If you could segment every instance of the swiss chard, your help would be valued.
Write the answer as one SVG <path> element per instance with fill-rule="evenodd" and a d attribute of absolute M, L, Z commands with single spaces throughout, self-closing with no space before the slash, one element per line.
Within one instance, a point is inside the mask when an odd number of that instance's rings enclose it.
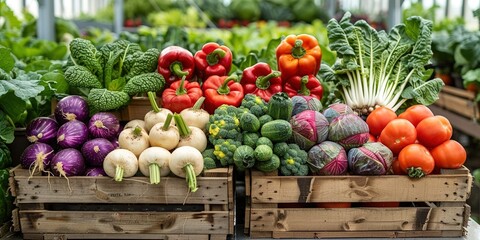
<path fill-rule="evenodd" d="M 366 22 L 361 20 L 351 24 L 350 20 L 351 14 L 347 12 L 340 21 L 334 19 L 330 20 L 327 27 L 330 44 L 330 48 L 337 53 L 337 62 L 331 66 L 323 64 L 320 71 L 323 81 L 330 81 L 336 84 L 345 103 L 361 114 L 367 114 L 377 106 L 385 106 L 395 111 L 402 107 L 417 103 L 428 105 L 436 101 L 444 83 L 439 79 L 425 80 L 427 71 L 425 67 L 429 62 L 432 56 L 431 41 L 432 22 L 418 17 L 410 17 L 405 23 L 395 26 L 388 34 L 384 31 L 377 31 Z"/>

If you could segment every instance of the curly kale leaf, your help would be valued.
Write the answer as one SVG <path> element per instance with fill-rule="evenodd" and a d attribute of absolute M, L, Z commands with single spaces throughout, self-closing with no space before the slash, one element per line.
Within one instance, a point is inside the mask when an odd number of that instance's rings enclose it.
<path fill-rule="evenodd" d="M 72 66 L 67 69 L 64 74 L 65 75 L 65 79 L 68 83 L 71 86 L 76 87 L 97 88 L 102 88 L 102 84 L 101 83 L 96 76 L 91 73 L 86 67 L 82 66 Z"/>
<path fill-rule="evenodd" d="M 126 93 L 121 91 L 110 91 L 106 89 L 91 89 L 88 96 L 87 101 L 91 109 L 92 113 L 102 111 L 108 111 L 118 109 L 128 104 L 130 100 L 130 96 Z"/>
<path fill-rule="evenodd" d="M 79 38 L 76 38 L 71 41 L 70 46 L 71 60 L 77 65 L 83 66 L 90 70 L 93 74 L 100 78 L 103 76 L 103 69 L 100 63 L 97 58 L 98 52 L 94 45 L 88 40 L 83 39 Z"/>
<path fill-rule="evenodd" d="M 138 94 L 138 93 L 155 92 L 163 90 L 165 84 L 165 80 L 162 75 L 159 74 L 155 72 L 151 72 L 153 73 L 147 73 L 136 76 L 132 78 L 128 81 L 123 89 L 123 91 L 132 96 Z"/>
<path fill-rule="evenodd" d="M 157 68 L 158 64 L 158 60 L 160 53 L 159 49 L 154 48 L 150 48 L 152 49 L 149 49 L 145 52 L 138 58 L 137 58 L 132 67 L 129 71 L 126 77 L 127 80 L 134 77 L 145 73 L 149 73 L 154 72 Z"/>

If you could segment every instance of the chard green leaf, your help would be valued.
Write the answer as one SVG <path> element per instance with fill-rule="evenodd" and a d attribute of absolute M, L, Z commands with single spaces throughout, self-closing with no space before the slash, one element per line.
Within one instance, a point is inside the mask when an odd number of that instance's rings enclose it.
<path fill-rule="evenodd" d="M 444 85 L 443 81 L 439 77 L 431 80 L 423 82 L 415 86 L 409 86 L 403 91 L 402 96 L 405 99 L 414 99 L 418 103 L 425 105 L 430 105 L 434 103 L 434 102 L 438 100 L 438 95 Z"/>
<path fill-rule="evenodd" d="M 2 56 L 2 58 L 0 58 L 0 69 L 3 69 L 6 73 L 10 72 L 13 68 L 15 64 L 15 60 L 11 54 L 10 50 L 6 48 L 2 47 L 0 47 L 0 56 Z"/>
<path fill-rule="evenodd" d="M 8 120 L 6 114 L 2 111 L 0 109 L 0 140 L 8 144 L 12 143 L 14 139 L 14 128 Z"/>
<path fill-rule="evenodd" d="M 45 87 L 45 89 L 43 93 L 42 91 L 42 95 L 51 96 L 55 93 L 67 93 L 69 89 L 69 85 L 65 79 L 65 75 L 59 72 L 55 71 L 53 72 L 49 72 L 45 74 L 41 77 L 41 85 Z M 46 92 L 49 88 L 51 92 L 44 93 Z"/>
<path fill-rule="evenodd" d="M 39 85 L 39 80 L 23 80 L 14 79 L 10 80 L 0 80 L 0 97 L 6 94 L 10 91 L 13 91 L 14 95 L 21 99 L 25 101 L 29 99 L 30 98 L 36 97 L 38 94 L 44 90 L 44 87 Z"/>
<path fill-rule="evenodd" d="M 26 102 L 23 100 L 15 96 L 16 95 L 12 92 L 8 92 L 7 94 L 3 95 L 0 98 L 0 109 L 2 109 L 12 120 L 15 124 L 21 120 L 22 114 L 26 109 Z"/>

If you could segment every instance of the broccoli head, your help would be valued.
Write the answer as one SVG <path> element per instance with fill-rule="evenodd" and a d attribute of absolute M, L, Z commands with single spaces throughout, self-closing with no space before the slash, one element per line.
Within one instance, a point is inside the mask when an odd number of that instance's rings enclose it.
<path fill-rule="evenodd" d="M 259 117 L 267 113 L 268 107 L 267 103 L 260 97 L 256 95 L 252 94 L 246 94 L 243 99 L 241 104 L 241 108 L 245 108 L 251 110 L 249 111 L 257 117 Z"/>
<path fill-rule="evenodd" d="M 231 139 L 218 139 L 214 141 L 214 149 L 213 153 L 218 160 L 219 160 L 221 165 L 224 166 L 232 165 L 234 162 L 233 158 L 235 151 L 241 144 L 241 142 Z"/>
<path fill-rule="evenodd" d="M 213 144 L 216 139 L 233 139 L 237 141 L 241 141 L 242 136 L 241 131 L 239 126 L 240 124 L 239 118 L 236 116 L 237 108 L 225 105 L 223 105 L 215 110 L 214 114 L 210 116 L 209 122 L 207 127 L 209 135 L 209 141 Z"/>
<path fill-rule="evenodd" d="M 308 175 L 309 168 L 308 167 L 307 162 L 307 158 L 302 158 L 303 155 L 307 156 L 307 153 L 303 150 L 290 149 L 282 156 L 281 160 L 281 164 L 280 171 L 282 175 L 289 176 L 304 176 Z"/>

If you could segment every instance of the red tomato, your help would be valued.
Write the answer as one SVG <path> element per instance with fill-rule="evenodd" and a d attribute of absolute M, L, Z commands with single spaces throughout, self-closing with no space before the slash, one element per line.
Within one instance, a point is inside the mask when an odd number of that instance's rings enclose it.
<path fill-rule="evenodd" d="M 315 207 L 320 208 L 349 208 L 351 207 L 351 203 L 349 202 L 324 202 L 320 203 L 314 203 Z"/>
<path fill-rule="evenodd" d="M 419 122 L 428 117 L 434 116 L 433 112 L 426 106 L 424 105 L 413 105 L 406 109 L 406 111 L 397 116 L 400 118 L 405 119 L 409 121 L 416 127 Z"/>
<path fill-rule="evenodd" d="M 417 134 L 417 138 L 418 142 L 428 148 L 432 148 L 450 139 L 452 135 L 452 126 L 447 118 L 442 116 L 438 115 L 436 116 L 426 118 L 419 123 L 416 128 Z"/>
<path fill-rule="evenodd" d="M 381 132 L 388 123 L 393 120 L 397 118 L 397 117 L 396 113 L 392 110 L 386 107 L 379 107 L 370 113 L 366 119 L 366 122 L 369 127 L 369 130 L 372 135 L 376 137 L 380 135 Z"/>
<path fill-rule="evenodd" d="M 439 168 L 453 169 L 461 167 L 465 163 L 467 156 L 466 150 L 464 148 L 461 144 L 454 140 L 448 140 L 432 149 L 430 152 L 435 162 L 435 166 Z"/>
<path fill-rule="evenodd" d="M 386 146 L 392 151 L 395 156 L 407 145 L 415 143 L 417 136 L 416 130 L 412 123 L 407 120 L 403 119 L 394 119 L 387 124 L 381 133 L 378 141 L 382 143 Z"/>
<path fill-rule="evenodd" d="M 405 175 L 406 173 L 400 166 L 398 158 L 396 159 L 392 162 L 391 168 L 393 173 L 393 174 L 398 175 Z"/>
<path fill-rule="evenodd" d="M 361 202 L 360 205 L 362 207 L 399 207 L 400 203 L 401 202 Z"/>
<path fill-rule="evenodd" d="M 399 154 L 398 159 L 401 169 L 404 169 L 410 177 L 414 177 L 419 178 L 431 173 L 434 169 L 435 165 L 435 162 L 432 156 L 426 147 L 420 144 L 410 144 L 401 150 Z"/>

